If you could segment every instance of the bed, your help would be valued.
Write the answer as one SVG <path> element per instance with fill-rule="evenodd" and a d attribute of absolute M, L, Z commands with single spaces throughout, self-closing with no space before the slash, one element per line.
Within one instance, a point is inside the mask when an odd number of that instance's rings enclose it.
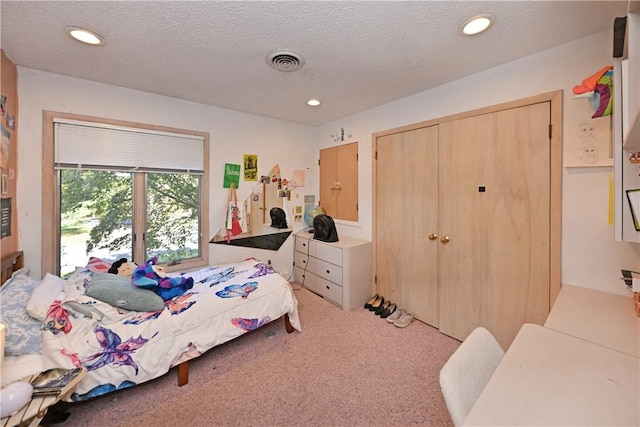
<path fill-rule="evenodd" d="M 282 317 L 288 333 L 301 329 L 297 308 L 297 301 L 287 280 L 268 266 L 254 259 L 208 267 L 193 271 L 171 274 L 193 279 L 193 287 L 182 294 L 163 302 L 163 307 L 154 311 L 125 310 L 118 305 L 122 300 L 105 302 L 108 298 L 95 298 L 98 280 L 112 280 L 117 276 L 79 267 L 66 281 L 48 274 L 40 281 L 29 278 L 27 269 L 22 268 L 23 254 L 18 252 L 2 259 L 2 278 L 9 277 L 0 290 L 5 305 L 5 291 L 29 282 L 33 288 L 25 287 L 28 298 L 28 317 L 44 317 L 43 321 L 38 320 L 41 354 L 28 353 L 5 357 L 2 369 L 4 375 L 8 371 L 25 373 L 24 370 L 38 371 L 55 367 L 70 368 L 85 366 L 88 372 L 73 393 L 67 397 L 67 401 L 82 401 L 154 379 L 177 367 L 179 386 L 188 383 L 188 361 L 212 348 Z M 39 291 L 58 289 L 52 303 L 48 300 L 47 307 L 40 307 L 38 314 L 33 301 L 39 298 Z M 8 311 L 3 309 L 3 323 Z M 12 297 L 12 301 L 17 302 L 20 298 Z M 21 339 L 19 345 L 29 340 Z"/>

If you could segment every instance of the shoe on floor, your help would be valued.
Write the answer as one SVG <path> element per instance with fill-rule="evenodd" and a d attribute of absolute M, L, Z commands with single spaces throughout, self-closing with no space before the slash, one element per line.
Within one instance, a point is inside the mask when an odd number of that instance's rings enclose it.
<path fill-rule="evenodd" d="M 375 310 L 375 314 L 380 316 L 385 310 L 387 310 L 391 303 L 390 301 L 385 301 L 379 308 Z"/>
<path fill-rule="evenodd" d="M 376 300 L 379 296 L 380 295 L 376 294 L 370 298 L 364 305 L 365 310 L 366 309 L 369 309 L 371 306 Z"/>
<path fill-rule="evenodd" d="M 402 328 L 406 327 L 412 322 L 413 318 L 413 317 L 410 313 L 404 312 L 398 320 L 394 321 L 394 325 L 397 327 Z"/>
<path fill-rule="evenodd" d="M 391 303 L 380 313 L 380 317 L 383 318 L 387 318 L 397 310 L 397 306 L 395 303 Z"/>
<path fill-rule="evenodd" d="M 369 310 L 375 312 L 385 301 L 384 297 L 380 296 L 378 296 L 374 302 L 370 305 Z"/>
<path fill-rule="evenodd" d="M 396 309 L 393 313 L 389 315 L 386 319 L 389 323 L 393 323 L 399 319 L 402 316 L 403 312 L 401 309 Z"/>

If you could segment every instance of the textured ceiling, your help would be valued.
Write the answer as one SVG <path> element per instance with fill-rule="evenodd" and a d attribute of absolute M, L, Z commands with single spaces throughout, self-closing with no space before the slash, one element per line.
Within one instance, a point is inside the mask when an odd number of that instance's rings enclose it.
<path fill-rule="evenodd" d="M 638 7 L 638 1 L 511 1 L 489 2 L 463 1 L 275 1 L 78 1 L 2 1 L 0 5 L 1 19 L 1 45 L 8 57 L 17 65 L 300 123 L 318 125 L 344 117 L 612 27 L 614 18 Z M 273 49 L 291 49 L 301 54 L 307 62 L 299 71 L 287 73 L 275 71 L 266 64 L 265 57 Z M 497 19 L 490 31 L 475 37 L 461 37 L 457 32 L 459 25 L 468 18 L 479 13 L 492 13 Z M 66 26 L 84 27 L 100 33 L 108 43 L 101 47 L 88 47 L 72 40 L 63 32 Z M 305 101 L 314 97 L 323 101 L 320 107 L 308 107 Z"/>

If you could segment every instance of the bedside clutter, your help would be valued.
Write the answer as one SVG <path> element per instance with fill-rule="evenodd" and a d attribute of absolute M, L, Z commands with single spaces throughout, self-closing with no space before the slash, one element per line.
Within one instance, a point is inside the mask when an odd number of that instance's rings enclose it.
<path fill-rule="evenodd" d="M 465 420 L 463 425 L 640 425 L 640 364 L 639 351 L 640 319 L 636 316 L 632 298 L 571 286 L 564 284 L 544 326 L 524 324 Z"/>

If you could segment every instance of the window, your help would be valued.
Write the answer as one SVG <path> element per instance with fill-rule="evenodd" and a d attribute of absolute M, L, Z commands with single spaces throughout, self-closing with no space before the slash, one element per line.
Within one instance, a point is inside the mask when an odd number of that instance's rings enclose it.
<path fill-rule="evenodd" d="M 62 275 L 72 272 L 77 265 L 85 265 L 90 255 L 112 261 L 124 257 L 139 264 L 154 256 L 170 270 L 177 264 L 181 269 L 208 264 L 208 134 L 175 129 L 84 117 L 59 113 L 45 112 L 43 180 L 43 272 L 55 272 Z"/>

